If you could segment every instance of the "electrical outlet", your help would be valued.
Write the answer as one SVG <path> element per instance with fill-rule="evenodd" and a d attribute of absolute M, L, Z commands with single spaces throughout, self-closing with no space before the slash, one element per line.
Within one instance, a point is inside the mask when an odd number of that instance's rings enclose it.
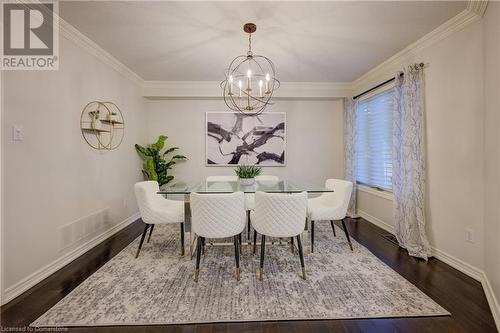
<path fill-rule="evenodd" d="M 14 125 L 12 128 L 12 140 L 15 141 L 23 141 L 24 139 L 24 129 L 22 125 Z"/>
<path fill-rule="evenodd" d="M 474 230 L 469 228 L 465 228 L 465 240 L 469 242 L 474 243 Z"/>

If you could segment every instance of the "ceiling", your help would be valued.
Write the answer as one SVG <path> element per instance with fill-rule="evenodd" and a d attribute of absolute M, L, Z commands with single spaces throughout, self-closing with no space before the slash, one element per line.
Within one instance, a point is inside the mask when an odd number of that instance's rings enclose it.
<path fill-rule="evenodd" d="M 145 80 L 178 81 L 219 81 L 223 79 L 224 70 L 235 56 L 247 53 L 247 34 L 242 31 L 243 24 L 247 22 L 257 23 L 257 30 L 252 37 L 252 46 L 254 53 L 264 55 L 272 59 L 277 68 L 277 77 L 283 82 L 351 82 L 369 70 L 437 27 L 466 8 L 466 2 L 461 1 L 337 2 L 178 2 L 142 1 L 130 2 L 108 1 L 69 1 L 60 3 L 60 16 L 118 59 Z"/>

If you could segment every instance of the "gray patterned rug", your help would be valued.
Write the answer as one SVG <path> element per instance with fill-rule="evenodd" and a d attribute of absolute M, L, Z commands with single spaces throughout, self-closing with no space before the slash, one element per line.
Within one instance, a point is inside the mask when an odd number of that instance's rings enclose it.
<path fill-rule="evenodd" d="M 267 245 L 264 282 L 259 281 L 256 276 L 259 265 L 259 255 L 251 255 L 251 247 L 244 247 L 241 263 L 241 281 L 237 283 L 234 276 L 234 252 L 231 246 L 208 246 L 202 261 L 199 283 L 193 281 L 194 261 L 190 261 L 188 256 L 180 257 L 178 229 L 170 226 L 156 226 L 150 244 L 145 244 L 138 259 L 134 259 L 138 238 L 32 324 L 39 327 L 48 326 L 144 325 L 244 321 L 402 317 L 450 315 L 450 314 L 413 285 L 383 263 L 364 247 L 353 241 L 354 252 L 350 251 L 342 231 L 337 229 L 337 237 L 333 237 L 329 223 L 317 223 L 317 229 L 314 254 L 310 254 L 308 243 L 304 236 L 306 266 L 309 278 L 305 281 L 299 277 L 300 265 L 298 255 L 290 252 L 289 245 Z"/>

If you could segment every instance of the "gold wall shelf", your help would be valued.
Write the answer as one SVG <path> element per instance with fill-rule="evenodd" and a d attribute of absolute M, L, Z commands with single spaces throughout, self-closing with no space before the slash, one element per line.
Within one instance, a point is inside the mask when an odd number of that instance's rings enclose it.
<path fill-rule="evenodd" d="M 80 122 L 80 127 L 82 135 L 87 144 L 94 149 L 101 150 L 113 150 L 119 147 L 123 140 L 124 134 L 125 124 L 122 112 L 114 103 L 110 102 L 92 101 L 85 106 L 81 113 Z"/>

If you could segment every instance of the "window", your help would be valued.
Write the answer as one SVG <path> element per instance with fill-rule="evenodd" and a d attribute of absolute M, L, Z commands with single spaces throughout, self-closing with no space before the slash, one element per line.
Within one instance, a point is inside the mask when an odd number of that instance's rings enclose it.
<path fill-rule="evenodd" d="M 395 107 L 394 98 L 395 88 L 390 88 L 359 101 L 357 108 L 357 139 L 356 143 L 357 147 L 357 182 L 365 185 L 382 189 L 392 191 L 392 123 L 394 107 Z"/>

